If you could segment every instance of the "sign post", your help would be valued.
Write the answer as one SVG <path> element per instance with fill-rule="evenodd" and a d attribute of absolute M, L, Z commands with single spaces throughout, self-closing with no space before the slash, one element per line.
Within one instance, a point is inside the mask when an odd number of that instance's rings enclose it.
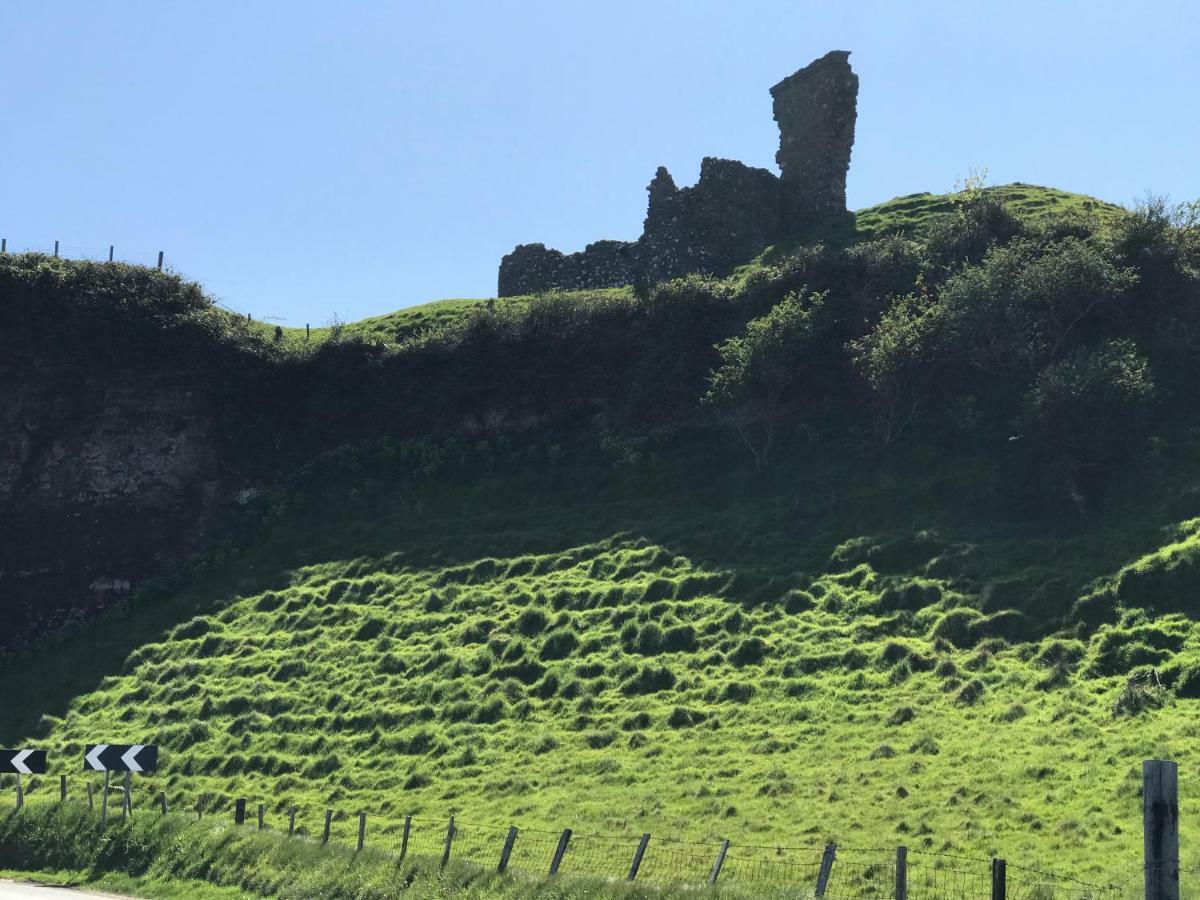
<path fill-rule="evenodd" d="M 45 750 L 31 749 L 0 749 L 0 773 L 10 772 L 16 775 L 16 809 L 20 810 L 23 806 L 24 798 L 24 788 L 22 782 L 22 775 L 45 774 L 47 770 L 47 754 Z"/>
<path fill-rule="evenodd" d="M 104 771 L 105 781 L 101 809 L 101 828 L 105 827 L 107 823 L 108 794 L 110 787 L 110 777 L 112 772 L 125 772 L 124 796 L 122 800 L 122 818 L 127 819 L 131 813 L 131 779 L 133 773 L 146 773 L 153 772 L 157 769 L 158 747 L 151 745 L 122 745 L 96 744 L 88 747 L 85 752 L 84 765 L 85 771 Z"/>

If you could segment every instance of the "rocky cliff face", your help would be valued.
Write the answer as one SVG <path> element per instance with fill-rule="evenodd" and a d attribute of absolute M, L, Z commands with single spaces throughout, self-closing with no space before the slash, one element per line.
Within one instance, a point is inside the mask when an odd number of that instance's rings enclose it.
<path fill-rule="evenodd" d="M 129 592 L 140 580 L 199 548 L 220 492 L 216 429 L 202 375 L 185 369 L 139 368 L 106 371 L 10 340 L 0 347 L 0 561 L 0 652 L 17 648 L 39 634 L 100 613 Z"/>

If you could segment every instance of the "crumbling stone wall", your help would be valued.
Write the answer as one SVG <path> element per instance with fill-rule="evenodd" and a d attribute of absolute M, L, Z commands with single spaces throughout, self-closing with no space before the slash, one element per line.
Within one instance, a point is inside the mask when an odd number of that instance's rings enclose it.
<path fill-rule="evenodd" d="M 579 290 L 618 286 L 632 283 L 636 279 L 633 252 L 635 245 L 630 242 L 603 240 L 588 245 L 582 253 L 566 254 L 538 243 L 519 245 L 501 260 L 497 295 L 502 297 L 536 293 L 550 289 Z"/>
<path fill-rule="evenodd" d="M 817 221 L 845 212 L 845 184 L 854 134 L 858 80 L 849 65 L 847 51 L 833 51 L 771 87 L 775 117 L 780 129 L 780 148 L 776 155 L 782 176 L 735 161 L 707 157 L 702 162 L 700 178 L 693 187 L 678 188 L 667 169 L 660 167 L 649 186 L 648 212 L 641 237 L 636 242 L 598 241 L 579 253 L 565 254 L 538 244 L 519 245 L 500 263 L 498 295 L 509 296 L 555 289 L 573 290 L 612 287 L 641 282 L 652 283 L 694 272 L 723 275 L 772 244 Z"/>
<path fill-rule="evenodd" d="M 643 233 L 636 250 L 637 270 L 641 278 L 652 283 L 693 272 L 723 275 L 760 252 L 774 241 L 780 232 L 781 213 L 779 179 L 768 170 L 750 167 L 737 161 L 706 157 L 702 162 L 700 177 L 695 186 L 678 189 L 666 168 L 660 167 L 649 187 L 649 205 Z"/>
<path fill-rule="evenodd" d="M 784 79 L 771 88 L 774 117 L 780 128 L 780 146 L 776 156 L 782 175 L 785 224 L 793 229 L 814 220 L 844 212 L 846 208 L 846 179 L 854 137 L 858 78 L 850 68 L 847 51 L 833 51 Z"/>

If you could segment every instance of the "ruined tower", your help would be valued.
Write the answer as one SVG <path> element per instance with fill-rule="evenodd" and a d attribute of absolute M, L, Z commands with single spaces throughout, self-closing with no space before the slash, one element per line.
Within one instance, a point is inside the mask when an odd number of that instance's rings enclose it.
<path fill-rule="evenodd" d="M 780 128 L 780 146 L 776 156 L 782 176 L 730 160 L 705 157 L 697 184 L 679 188 L 667 170 L 660 167 L 649 187 L 648 211 L 641 236 L 635 241 L 597 241 L 578 253 L 565 254 L 539 243 L 520 245 L 501 259 L 498 281 L 499 297 L 557 289 L 572 290 L 611 287 L 636 283 L 650 284 L 692 272 L 724 276 L 772 244 L 797 234 L 813 223 L 846 214 L 846 178 L 854 136 L 858 79 L 848 64 L 848 51 L 832 51 L 771 87 L 775 120 Z"/>
<path fill-rule="evenodd" d="M 854 139 L 858 78 L 849 65 L 849 51 L 832 51 L 784 79 L 770 89 L 773 100 L 773 113 L 780 130 L 780 147 L 775 157 L 780 168 L 786 228 L 794 229 L 814 220 L 843 213 L 846 209 L 846 178 Z"/>

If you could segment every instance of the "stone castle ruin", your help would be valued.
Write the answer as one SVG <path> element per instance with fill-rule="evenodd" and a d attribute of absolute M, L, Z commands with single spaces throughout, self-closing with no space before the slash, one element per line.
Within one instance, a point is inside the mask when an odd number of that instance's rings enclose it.
<path fill-rule="evenodd" d="M 519 245 L 500 261 L 498 297 L 562 290 L 590 289 L 660 281 L 693 272 L 724 275 L 774 243 L 818 222 L 846 214 L 845 187 L 855 129 L 858 79 L 848 63 L 848 51 L 833 51 L 772 86 L 773 113 L 780 130 L 780 146 L 776 156 L 781 175 L 736 161 L 707 157 L 702 162 L 699 180 L 694 186 L 678 188 L 667 169 L 661 166 L 648 186 L 649 202 L 642 236 L 636 241 L 601 240 L 588 245 L 581 253 L 565 254 L 539 243 Z"/>

